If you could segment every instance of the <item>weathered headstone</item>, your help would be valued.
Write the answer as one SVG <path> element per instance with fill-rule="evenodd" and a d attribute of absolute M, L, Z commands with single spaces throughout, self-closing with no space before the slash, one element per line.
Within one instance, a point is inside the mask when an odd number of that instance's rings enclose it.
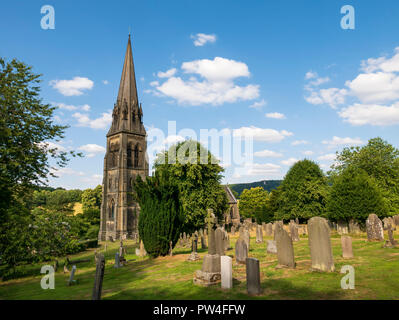
<path fill-rule="evenodd" d="M 271 236 L 273 236 L 273 224 L 271 223 L 267 223 L 266 226 L 266 235 L 270 237 Z"/>
<path fill-rule="evenodd" d="M 188 259 L 186 260 L 191 261 L 195 261 L 199 260 L 199 256 L 197 252 L 197 248 L 198 238 L 197 234 L 195 234 L 192 240 L 192 251 Z"/>
<path fill-rule="evenodd" d="M 236 263 L 240 264 L 244 264 L 246 263 L 246 259 L 248 256 L 248 250 L 247 245 L 244 239 L 240 238 L 236 241 L 235 250 Z"/>
<path fill-rule="evenodd" d="M 76 265 L 73 265 L 72 269 L 71 270 L 69 279 L 68 284 L 70 286 L 75 283 L 76 283 L 76 280 L 74 280 L 74 276 L 76 271 Z"/>
<path fill-rule="evenodd" d="M 277 225 L 275 232 L 275 238 L 277 250 L 277 254 L 278 262 L 277 268 L 295 268 L 294 251 L 291 237 L 288 235 L 287 231 L 285 231 L 281 225 Z"/>
<path fill-rule="evenodd" d="M 263 234 L 262 227 L 261 225 L 257 225 L 256 228 L 256 243 L 263 243 Z"/>
<path fill-rule="evenodd" d="M 225 251 L 227 251 L 231 249 L 230 242 L 230 238 L 227 232 L 228 231 L 224 231 L 224 247 Z"/>
<path fill-rule="evenodd" d="M 289 224 L 290 234 L 292 241 L 296 241 L 294 242 L 300 241 L 299 237 L 298 228 L 297 224 L 292 220 L 291 220 Z"/>
<path fill-rule="evenodd" d="M 231 235 L 234 236 L 236 231 L 236 229 L 234 225 L 231 227 Z"/>
<path fill-rule="evenodd" d="M 233 284 L 232 269 L 232 258 L 228 256 L 221 256 L 221 287 L 224 289 L 231 289 Z"/>
<path fill-rule="evenodd" d="M 193 280 L 194 284 L 205 286 L 209 286 L 215 284 L 219 282 L 221 278 L 221 270 L 220 255 L 216 254 L 215 232 L 214 228 L 216 223 L 217 223 L 217 219 L 213 213 L 213 209 L 208 209 L 208 213 L 207 215 L 206 222 L 208 226 L 208 246 L 209 244 L 208 254 L 204 256 L 202 268 L 201 270 L 197 270 Z"/>
<path fill-rule="evenodd" d="M 388 231 L 388 240 L 385 242 L 384 247 L 392 248 L 397 246 L 398 243 L 395 239 L 394 241 L 393 230 L 390 224 L 389 226 Z"/>
<path fill-rule="evenodd" d="M 342 257 L 345 258 L 353 258 L 352 239 L 350 236 L 341 236 L 342 253 Z"/>
<path fill-rule="evenodd" d="M 247 290 L 249 295 L 258 295 L 261 293 L 260 278 L 260 267 L 259 260 L 255 258 L 247 258 L 246 261 L 246 272 L 247 286 Z"/>
<path fill-rule="evenodd" d="M 216 249 L 216 254 L 222 256 L 225 254 L 225 250 L 224 233 L 223 229 L 219 227 L 215 231 Z"/>
<path fill-rule="evenodd" d="M 399 214 L 394 216 L 393 217 L 393 221 L 395 225 L 395 226 L 399 227 Z"/>
<path fill-rule="evenodd" d="M 277 252 L 276 241 L 272 240 L 267 240 L 267 253 L 276 254 Z"/>
<path fill-rule="evenodd" d="M 331 272 L 335 271 L 335 267 L 333 258 L 330 235 L 330 228 L 328 225 L 327 220 L 321 217 L 314 217 L 308 220 L 308 230 L 309 242 L 311 258 L 311 266 L 312 270 L 319 271 L 324 271 Z"/>
<path fill-rule="evenodd" d="M 368 241 L 382 241 L 384 240 L 384 236 L 382 223 L 381 221 L 376 214 L 370 214 L 367 220 L 366 221 L 366 229 Z"/>
<path fill-rule="evenodd" d="M 102 285 L 103 281 L 105 266 L 105 259 L 103 254 L 99 254 L 97 258 L 96 267 L 95 279 L 94 284 L 92 295 L 92 300 L 101 300 Z"/>
<path fill-rule="evenodd" d="M 242 238 L 246 243 L 248 251 L 249 253 L 250 247 L 250 233 L 248 229 L 244 227 L 241 227 L 240 229 L 240 233 L 239 238 Z"/>

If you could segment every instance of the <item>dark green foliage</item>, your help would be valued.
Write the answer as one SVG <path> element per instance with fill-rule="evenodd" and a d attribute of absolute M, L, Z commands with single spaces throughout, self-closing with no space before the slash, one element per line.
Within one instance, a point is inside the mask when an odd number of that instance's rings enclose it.
<path fill-rule="evenodd" d="M 258 187 L 262 187 L 266 191 L 270 192 L 275 189 L 281 184 L 282 180 L 261 180 L 263 181 L 259 181 L 250 183 L 245 183 L 235 184 L 229 185 L 230 189 L 231 189 L 235 195 L 237 199 L 239 199 L 244 189 L 249 189 Z M 234 193 L 235 191 L 238 195 Z"/>
<path fill-rule="evenodd" d="M 91 209 L 100 209 L 101 205 L 102 197 L 102 187 L 103 186 L 99 185 L 93 189 L 88 189 L 84 190 L 81 196 L 82 207 L 83 211 L 84 212 Z"/>
<path fill-rule="evenodd" d="M 154 177 L 147 177 L 144 182 L 139 175 L 134 185 L 135 196 L 140 206 L 140 212 L 138 225 L 140 238 L 143 242 L 146 251 L 152 257 L 164 256 L 168 254 L 171 240 L 174 247 L 178 240 L 183 225 L 182 207 L 179 198 L 179 189 L 174 179 L 173 180 L 167 172 L 155 172 Z"/>
<path fill-rule="evenodd" d="M 215 159 L 211 153 L 207 150 L 197 141 L 189 140 L 171 146 L 169 150 L 158 154 L 154 165 L 156 172 L 168 172 L 170 176 L 178 184 L 180 192 L 180 199 L 183 207 L 184 215 L 184 232 L 191 233 L 203 227 L 208 207 L 213 209 L 216 216 L 221 222 L 224 213 L 228 207 L 228 203 L 225 191 L 221 185 L 222 173 L 224 169 L 219 165 L 219 161 Z M 186 159 L 183 159 L 178 155 L 184 155 Z"/>
<path fill-rule="evenodd" d="M 388 206 L 390 215 L 396 215 L 399 211 L 399 150 L 387 142 L 380 138 L 373 138 L 368 141 L 368 144 L 362 147 L 356 147 L 344 148 L 342 152 L 337 155 L 337 164 L 333 165 L 333 170 L 329 172 L 332 180 L 347 168 L 350 167 L 358 168 L 364 170 L 368 175 L 374 179 L 378 186 L 380 188 L 384 198 L 388 201 Z"/>
<path fill-rule="evenodd" d="M 388 210 L 387 201 L 384 199 L 380 189 L 374 179 L 370 177 L 364 170 L 352 167 L 347 167 L 339 176 L 334 179 L 334 183 L 329 194 L 327 204 L 327 214 L 329 219 L 337 221 L 339 220 L 348 221 L 354 219 L 360 222 L 364 222 L 371 213 L 376 213 L 380 218 L 388 215 Z"/>
<path fill-rule="evenodd" d="M 299 161 L 290 168 L 283 181 L 279 193 L 279 197 L 278 209 L 276 215 L 277 220 L 283 219 L 288 220 L 297 218 L 302 219 L 308 219 L 314 216 L 323 216 L 325 213 L 326 198 L 328 193 L 327 179 L 317 163 L 306 159 L 305 160 Z"/>

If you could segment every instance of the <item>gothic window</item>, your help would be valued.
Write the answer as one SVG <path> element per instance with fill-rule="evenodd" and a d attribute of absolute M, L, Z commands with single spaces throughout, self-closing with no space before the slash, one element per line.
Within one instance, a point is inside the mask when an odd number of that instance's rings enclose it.
<path fill-rule="evenodd" d="M 133 154 L 131 147 L 131 146 L 129 143 L 127 150 L 127 165 L 128 167 L 132 167 L 133 163 L 132 162 L 132 152 Z"/>
<path fill-rule="evenodd" d="M 113 198 L 111 201 L 109 215 L 109 219 L 112 220 L 114 219 L 115 215 L 115 206 Z"/>
<path fill-rule="evenodd" d="M 134 167 L 137 168 L 139 164 L 139 150 L 138 145 L 136 145 L 134 151 Z"/>

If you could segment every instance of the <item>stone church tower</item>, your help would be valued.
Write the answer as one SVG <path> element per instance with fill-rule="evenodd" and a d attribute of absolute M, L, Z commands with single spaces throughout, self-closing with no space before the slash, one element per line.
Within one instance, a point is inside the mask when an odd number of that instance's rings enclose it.
<path fill-rule="evenodd" d="M 138 99 L 130 35 L 129 37 L 118 94 L 113 110 L 111 127 L 107 135 L 107 144 L 104 162 L 102 192 L 101 219 L 99 237 L 100 241 L 131 238 L 135 238 L 138 234 L 138 221 L 139 209 L 138 204 L 134 202 L 131 195 L 133 182 L 139 174 L 144 179 L 149 173 L 148 165 L 146 132 L 143 123 L 143 111 Z"/>

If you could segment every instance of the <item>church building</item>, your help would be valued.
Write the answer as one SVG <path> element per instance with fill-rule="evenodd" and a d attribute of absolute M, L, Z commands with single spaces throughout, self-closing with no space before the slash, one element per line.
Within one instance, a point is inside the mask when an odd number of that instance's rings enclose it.
<path fill-rule="evenodd" d="M 101 217 L 99 236 L 100 241 L 123 239 L 131 239 L 138 236 L 138 223 L 139 207 L 132 197 L 133 183 L 139 174 L 143 179 L 149 175 L 146 133 L 143 123 L 143 110 L 138 98 L 130 35 L 129 36 L 117 99 L 113 109 L 111 127 L 106 137 L 107 141 L 106 152 L 104 159 L 102 194 Z"/>

